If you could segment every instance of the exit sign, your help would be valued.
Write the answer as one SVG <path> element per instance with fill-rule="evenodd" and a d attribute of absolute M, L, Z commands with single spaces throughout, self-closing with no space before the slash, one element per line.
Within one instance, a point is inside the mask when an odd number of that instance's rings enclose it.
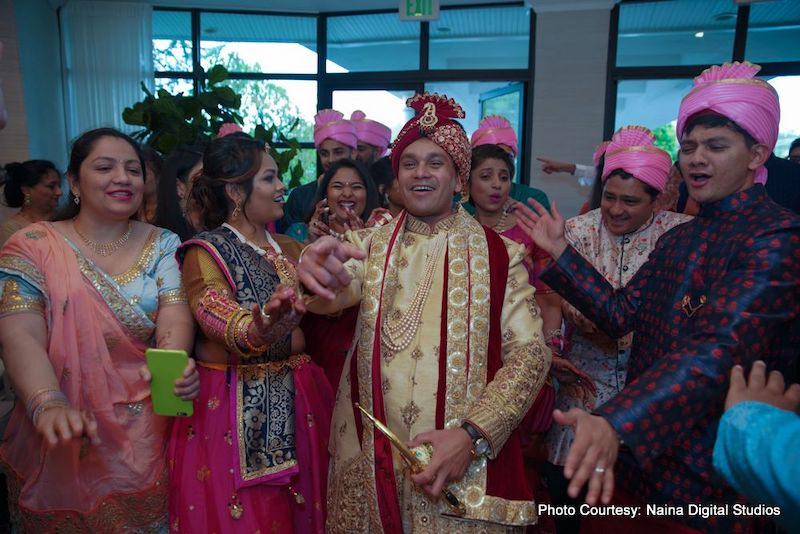
<path fill-rule="evenodd" d="M 439 17 L 439 0 L 400 0 L 399 14 L 401 20 L 416 21 L 424 21 L 437 20 Z"/>

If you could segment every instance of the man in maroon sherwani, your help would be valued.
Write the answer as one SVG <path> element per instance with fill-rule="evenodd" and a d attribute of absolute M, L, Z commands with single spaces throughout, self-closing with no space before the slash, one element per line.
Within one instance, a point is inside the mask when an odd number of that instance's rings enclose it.
<path fill-rule="evenodd" d="M 627 385 L 620 394 L 592 414 L 577 409 L 555 415 L 557 422 L 576 426 L 576 438 L 564 468 L 573 497 L 588 483 L 587 502 L 641 505 L 641 517 L 628 521 L 607 517 L 585 523 L 603 524 L 606 531 L 737 532 L 752 530 L 754 517 L 735 514 L 734 504 L 747 502 L 712 470 L 712 452 L 732 365 L 749 366 L 759 359 L 788 376 L 795 376 L 800 335 L 800 217 L 774 203 L 765 193 L 766 170 L 762 167 L 774 147 L 778 132 L 779 104 L 773 87 L 754 76 L 759 66 L 738 63 L 709 69 L 696 79 L 694 88 L 682 101 L 677 130 L 681 144 L 680 166 L 691 197 L 701 205 L 699 216 L 663 235 L 647 262 L 627 285 L 616 292 L 564 239 L 564 221 L 554 208 L 552 214 L 535 204 L 537 214 L 522 209 L 517 218 L 538 244 L 558 260 L 542 279 L 613 338 L 635 331 Z M 645 503 L 672 507 L 648 511 Z M 669 511 L 668 517 L 657 517 L 658 510 Z"/>

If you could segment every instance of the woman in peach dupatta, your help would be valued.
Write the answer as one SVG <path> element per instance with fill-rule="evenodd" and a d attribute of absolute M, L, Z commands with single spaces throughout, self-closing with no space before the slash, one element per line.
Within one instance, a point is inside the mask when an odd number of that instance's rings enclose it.
<path fill-rule="evenodd" d="M 70 164 L 71 201 L 75 215 L 71 220 L 33 224 L 12 236 L 0 253 L 0 340 L 8 372 L 20 399 L 11 417 L 0 452 L 9 477 L 10 505 L 20 530 L 27 532 L 137 532 L 160 531 L 167 526 L 167 472 L 165 448 L 170 419 L 153 415 L 147 372 L 143 369 L 145 348 L 155 345 L 162 348 L 190 348 L 193 330 L 174 255 L 179 240 L 170 232 L 128 219 L 137 209 L 143 185 L 141 159 L 134 141 L 118 132 L 106 129 L 87 132 L 74 144 Z M 198 378 L 191 362 L 175 389 L 187 399 L 197 395 Z"/>

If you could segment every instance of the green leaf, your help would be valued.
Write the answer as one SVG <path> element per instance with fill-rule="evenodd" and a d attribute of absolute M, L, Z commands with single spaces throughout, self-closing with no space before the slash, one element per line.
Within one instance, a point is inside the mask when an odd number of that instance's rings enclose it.
<path fill-rule="evenodd" d="M 207 76 L 208 84 L 213 85 L 225 80 L 228 79 L 229 74 L 227 69 L 221 65 L 216 65 L 208 71 Z"/>

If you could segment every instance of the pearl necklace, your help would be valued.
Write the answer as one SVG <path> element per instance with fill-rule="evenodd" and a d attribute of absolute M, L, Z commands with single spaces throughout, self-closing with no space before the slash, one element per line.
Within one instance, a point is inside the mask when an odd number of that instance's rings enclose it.
<path fill-rule="evenodd" d="M 434 238 L 428 253 L 424 273 L 417 286 L 414 296 L 407 310 L 396 314 L 397 318 L 387 317 L 383 322 L 381 329 L 381 342 L 389 351 L 400 352 L 406 349 L 414 339 L 418 328 L 421 323 L 421 319 L 425 303 L 430 293 L 432 282 L 438 261 L 446 247 L 447 241 L 447 232 L 442 231 Z"/>
<path fill-rule="evenodd" d="M 128 227 L 126 232 L 119 238 L 113 241 L 106 243 L 99 243 L 88 238 L 82 233 L 78 229 L 75 223 L 75 219 L 73 219 L 73 228 L 78 235 L 83 240 L 84 244 L 99 256 L 106 257 L 118 250 L 127 243 L 132 232 L 132 222 L 128 220 Z"/>

